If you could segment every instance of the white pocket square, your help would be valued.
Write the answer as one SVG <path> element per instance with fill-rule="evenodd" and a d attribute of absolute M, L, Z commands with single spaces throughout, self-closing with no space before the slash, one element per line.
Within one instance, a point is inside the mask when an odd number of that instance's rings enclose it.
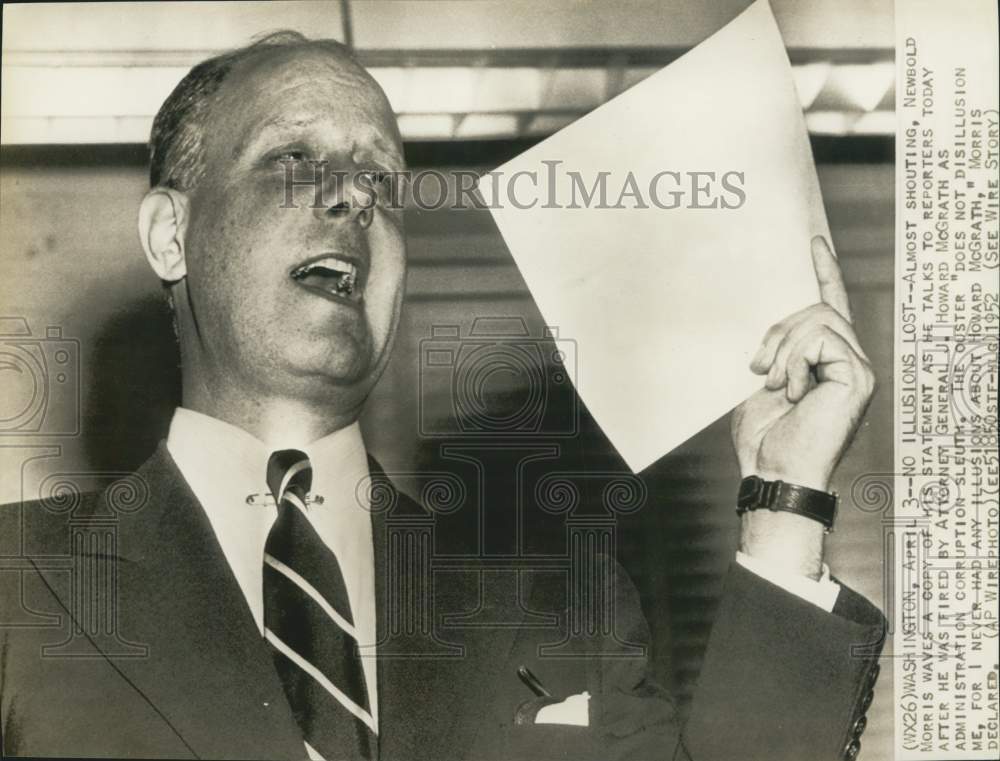
<path fill-rule="evenodd" d="M 589 691 L 569 696 L 563 701 L 547 705 L 538 710 L 534 724 L 548 724 L 582 726 L 589 726 L 589 702 L 591 697 Z"/>

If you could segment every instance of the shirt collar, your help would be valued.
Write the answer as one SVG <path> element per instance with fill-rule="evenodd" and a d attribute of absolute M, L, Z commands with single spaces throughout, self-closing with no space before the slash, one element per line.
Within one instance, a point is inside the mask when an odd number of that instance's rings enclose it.
<path fill-rule="evenodd" d="M 167 438 L 167 448 L 206 513 L 223 552 L 249 604 L 259 629 L 262 625 L 262 560 L 266 538 L 278 512 L 272 500 L 267 500 L 266 465 L 272 449 L 238 427 L 185 408 L 176 409 Z M 368 488 L 369 474 L 367 457 L 359 425 L 355 423 L 299 448 L 309 456 L 314 470 L 311 495 L 324 497 L 322 504 L 313 504 L 306 514 L 322 540 L 337 556 L 345 579 L 353 612 L 367 642 L 374 642 L 374 577 L 373 538 Z M 251 494 L 258 498 L 248 505 Z"/>
<path fill-rule="evenodd" d="M 268 459 L 273 450 L 251 434 L 238 427 L 215 418 L 180 406 L 175 410 L 167 440 L 167 447 L 201 502 L 216 502 L 218 498 L 228 499 L 236 485 L 245 490 L 244 498 L 252 494 L 267 496 L 266 469 Z M 352 501 L 359 486 L 368 476 L 367 456 L 359 424 L 355 423 L 308 443 L 288 442 L 280 448 L 298 448 L 309 457 L 313 470 L 313 493 L 340 503 Z M 226 494 L 220 494 L 220 484 L 227 484 Z"/>

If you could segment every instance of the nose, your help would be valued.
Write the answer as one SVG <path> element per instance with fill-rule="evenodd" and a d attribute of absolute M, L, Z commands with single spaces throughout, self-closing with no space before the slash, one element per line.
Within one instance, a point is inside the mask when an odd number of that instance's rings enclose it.
<path fill-rule="evenodd" d="M 364 207 L 353 207 L 352 203 L 347 201 L 342 201 L 325 208 L 321 207 L 315 210 L 316 214 L 326 219 L 332 219 L 346 221 L 353 219 L 362 229 L 366 229 L 370 226 L 373 219 L 373 210 L 370 206 Z"/>
<path fill-rule="evenodd" d="M 369 228 L 374 218 L 374 200 L 368 195 L 357 188 L 352 176 L 333 183 L 334 187 L 330 191 L 330 197 L 331 204 L 314 208 L 314 214 L 321 219 L 343 223 L 355 222 L 362 230 Z"/>

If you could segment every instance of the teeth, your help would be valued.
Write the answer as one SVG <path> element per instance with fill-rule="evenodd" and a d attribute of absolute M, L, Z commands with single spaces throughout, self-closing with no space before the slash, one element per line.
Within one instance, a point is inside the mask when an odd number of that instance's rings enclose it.
<path fill-rule="evenodd" d="M 291 273 L 292 278 L 298 281 L 306 280 L 310 275 L 317 275 L 331 280 L 332 292 L 344 296 L 349 296 L 354 293 L 357 281 L 358 270 L 354 264 L 338 257 L 330 256 L 309 263 L 298 268 Z"/>
<path fill-rule="evenodd" d="M 352 263 L 340 258 L 331 256 L 316 260 L 300 267 L 293 272 L 292 276 L 296 278 L 302 277 L 319 268 L 334 270 L 340 273 L 356 278 L 357 274 L 357 267 Z"/>
<path fill-rule="evenodd" d="M 335 289 L 339 294 L 348 296 L 353 294 L 356 281 L 356 274 L 344 273 L 339 279 L 335 287 Z"/>

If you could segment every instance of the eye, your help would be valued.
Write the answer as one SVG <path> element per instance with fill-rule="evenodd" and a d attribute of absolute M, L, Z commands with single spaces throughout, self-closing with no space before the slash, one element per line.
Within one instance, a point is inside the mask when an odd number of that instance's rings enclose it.
<path fill-rule="evenodd" d="M 304 150 L 292 148 L 278 150 L 270 156 L 271 160 L 278 163 L 293 162 L 298 162 L 303 161 L 308 157 Z"/>
<path fill-rule="evenodd" d="M 375 189 L 389 188 L 392 178 L 392 173 L 374 167 L 373 169 L 362 170 L 361 174 L 366 177 L 369 185 Z"/>
<path fill-rule="evenodd" d="M 390 205 L 398 203 L 396 188 L 397 173 L 375 167 L 362 170 L 359 174 L 359 179 L 362 187 L 372 194 L 372 200 L 381 205 Z"/>

